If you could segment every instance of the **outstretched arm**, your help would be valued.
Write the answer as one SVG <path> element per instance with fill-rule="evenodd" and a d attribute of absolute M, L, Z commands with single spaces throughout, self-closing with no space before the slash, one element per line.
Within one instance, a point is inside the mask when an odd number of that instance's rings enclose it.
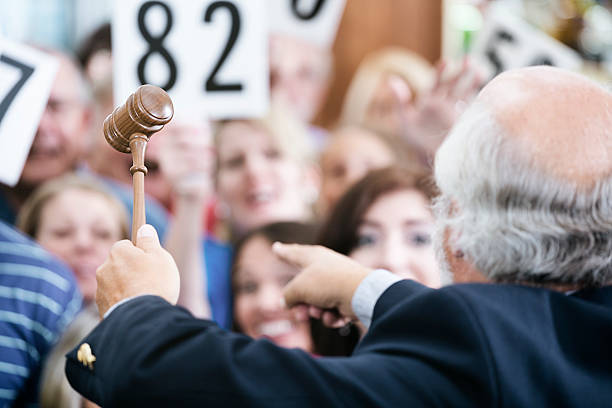
<path fill-rule="evenodd" d="M 266 340 L 257 340 L 223 330 L 210 321 L 197 319 L 184 309 L 172 306 L 177 300 L 180 283 L 177 269 L 170 255 L 162 248 L 152 227 L 144 226 L 138 231 L 137 246 L 126 240 L 114 244 L 108 259 L 98 270 L 97 304 L 102 315 L 113 305 L 126 298 L 137 297 L 115 308 L 85 340 L 96 360 L 90 365 L 79 363 L 77 348 L 67 355 L 66 374 L 72 386 L 88 398 L 104 406 L 267 406 L 431 406 L 443 400 L 440 405 L 466 405 L 464 387 L 451 388 L 454 383 L 469 383 L 481 400 L 476 405 L 490 406 L 491 401 L 481 378 L 487 364 L 480 354 L 480 336 L 462 304 L 447 296 L 437 296 L 436 292 L 415 282 L 405 281 L 392 285 L 377 302 L 373 326 L 353 355 L 348 358 L 315 358 L 299 349 L 283 349 Z M 334 309 L 351 317 L 350 298 L 370 271 L 323 247 L 288 247 L 283 257 L 304 264 L 316 258 L 288 287 L 286 298 L 289 305 L 305 302 L 323 309 Z M 430 323 L 444 320 L 454 313 L 459 314 L 447 330 Z M 459 372 L 465 353 L 476 353 L 472 364 Z M 442 354 L 429 344 L 441 344 L 450 351 Z M 325 272 L 325 265 L 333 267 L 337 277 Z"/>

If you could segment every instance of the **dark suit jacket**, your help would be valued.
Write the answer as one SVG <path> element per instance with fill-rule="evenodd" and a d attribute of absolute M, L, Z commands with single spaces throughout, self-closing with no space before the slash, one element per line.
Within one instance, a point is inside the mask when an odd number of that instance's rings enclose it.
<path fill-rule="evenodd" d="M 377 302 L 371 328 L 352 356 L 347 358 L 316 358 L 300 350 L 282 349 L 265 340 L 252 340 L 245 336 L 224 331 L 211 322 L 193 318 L 187 311 L 150 296 L 135 299 L 119 307 L 86 338 L 97 358 L 92 371 L 78 363 L 75 350 L 68 354 L 66 373 L 73 387 L 94 401 L 106 407 L 211 407 L 215 406 L 308 407 L 340 406 L 413 407 L 431 406 L 476 407 L 595 407 L 612 405 L 612 287 L 579 292 L 570 296 L 548 290 L 512 285 L 456 285 L 433 291 L 411 281 L 401 281 L 390 287 Z"/>

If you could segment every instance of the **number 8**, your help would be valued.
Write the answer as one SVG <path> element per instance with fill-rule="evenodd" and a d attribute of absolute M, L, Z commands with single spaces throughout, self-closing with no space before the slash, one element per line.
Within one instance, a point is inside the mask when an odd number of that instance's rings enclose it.
<path fill-rule="evenodd" d="M 138 77 L 142 85 L 148 83 L 145 77 L 145 66 L 150 56 L 154 53 L 159 53 L 167 63 L 169 68 L 169 77 L 166 83 L 162 88 L 168 92 L 175 84 L 177 77 L 177 70 L 176 65 L 171 55 L 162 45 L 163 41 L 170 31 L 173 23 L 172 14 L 170 8 L 164 3 L 160 1 L 148 1 L 141 6 L 138 15 L 138 27 L 143 37 L 149 45 L 149 49 L 139 61 L 137 69 Z M 157 37 L 153 37 L 149 32 L 145 24 L 145 17 L 150 8 L 156 6 L 161 6 L 167 16 L 165 31 Z"/>

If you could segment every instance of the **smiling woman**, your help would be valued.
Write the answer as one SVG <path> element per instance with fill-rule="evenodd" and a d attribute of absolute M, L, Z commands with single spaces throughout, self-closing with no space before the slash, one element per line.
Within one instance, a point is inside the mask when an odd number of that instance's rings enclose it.
<path fill-rule="evenodd" d="M 280 346 L 291 348 L 300 348 L 309 352 L 321 355 L 349 355 L 358 340 L 357 331 L 346 328 L 339 330 L 325 328 L 319 321 L 296 321 L 285 307 L 281 305 L 283 287 L 299 272 L 297 268 L 282 261 L 272 251 L 272 244 L 276 241 L 288 243 L 311 244 L 315 243 L 316 231 L 315 226 L 294 222 L 281 222 L 267 225 L 252 231 L 237 244 L 232 271 L 232 281 L 234 300 L 234 328 L 254 338 L 265 338 Z"/>
<path fill-rule="evenodd" d="M 434 223 L 430 202 L 435 193 L 434 185 L 427 174 L 396 167 L 389 167 L 384 169 L 372 171 L 350 189 L 346 193 L 339 201 L 322 228 L 319 243 L 336 251 L 349 256 L 365 266 L 389 270 L 403 278 L 412 279 L 431 287 L 439 287 L 444 282 L 436 261 L 431 239 Z"/>
<path fill-rule="evenodd" d="M 45 183 L 31 195 L 22 208 L 18 216 L 17 227 L 34 238 L 46 249 L 61 259 L 72 269 L 84 299 L 88 303 L 94 301 L 96 290 L 96 269 L 104 262 L 113 243 L 128 236 L 127 216 L 121 203 L 94 180 L 84 177 L 69 175 Z"/>
<path fill-rule="evenodd" d="M 234 120 L 221 123 L 215 135 L 215 143 L 218 155 L 217 172 L 217 190 L 220 198 L 228 210 L 230 227 L 235 234 L 241 235 L 253 228 L 275 221 L 305 221 L 313 215 L 311 206 L 316 198 L 318 183 L 317 173 L 314 168 L 313 149 L 308 135 L 303 125 L 275 106 L 266 118 L 254 120 Z"/>

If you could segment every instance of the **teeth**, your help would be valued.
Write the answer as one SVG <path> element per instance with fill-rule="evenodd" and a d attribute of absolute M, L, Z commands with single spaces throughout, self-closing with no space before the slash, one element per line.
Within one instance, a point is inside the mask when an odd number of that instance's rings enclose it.
<path fill-rule="evenodd" d="M 258 327 L 258 330 L 262 336 L 274 337 L 283 334 L 287 333 L 293 329 L 292 323 L 288 320 L 280 320 L 276 321 L 263 323 Z"/>

